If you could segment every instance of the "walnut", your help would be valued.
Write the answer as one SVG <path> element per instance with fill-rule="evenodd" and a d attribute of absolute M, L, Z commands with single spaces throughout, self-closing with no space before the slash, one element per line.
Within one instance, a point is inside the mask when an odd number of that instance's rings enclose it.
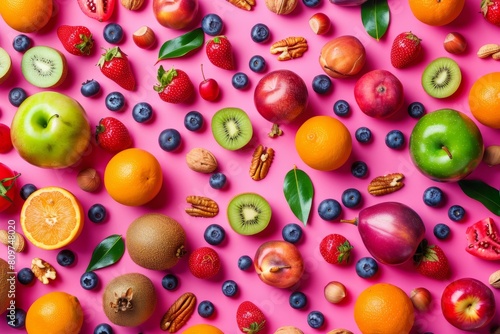
<path fill-rule="evenodd" d="M 274 43 L 270 49 L 271 54 L 281 54 L 278 56 L 278 60 L 283 61 L 301 57 L 308 49 L 307 40 L 303 37 L 288 37 L 284 39 Z"/>
<path fill-rule="evenodd" d="M 228 2 L 237 7 L 241 9 L 243 9 L 249 11 L 255 6 L 255 0 L 227 0 Z"/>
<path fill-rule="evenodd" d="M 36 278 L 44 284 L 47 284 L 52 280 L 56 279 L 56 272 L 53 266 L 51 265 L 47 262 L 39 258 L 34 258 L 32 261 L 31 265 L 31 269 L 33 272 Z"/>
<path fill-rule="evenodd" d="M 290 14 L 297 7 L 298 1 L 299 0 L 266 0 L 265 2 L 268 9 L 273 12 L 279 15 L 283 15 Z"/>
<path fill-rule="evenodd" d="M 201 148 L 194 148 L 188 152 L 186 156 L 186 162 L 189 168 L 194 171 L 202 173 L 211 173 L 217 169 L 218 163 L 214 155 L 209 151 L 205 149 Z"/>
<path fill-rule="evenodd" d="M 122 5 L 127 9 L 135 11 L 135 10 L 139 10 L 142 6 L 144 2 L 144 0 L 120 0 Z"/>

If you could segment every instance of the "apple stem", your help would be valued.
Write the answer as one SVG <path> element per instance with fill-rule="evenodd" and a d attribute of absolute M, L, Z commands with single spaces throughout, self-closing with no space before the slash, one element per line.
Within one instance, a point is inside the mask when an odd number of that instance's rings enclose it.
<path fill-rule="evenodd" d="M 203 66 L 203 64 L 200 65 L 201 69 L 202 75 L 204 81 L 206 81 L 206 79 L 204 75 Z"/>
<path fill-rule="evenodd" d="M 356 218 L 352 219 L 341 219 L 340 222 L 343 223 L 347 223 L 357 226 L 358 220 L 359 219 Z"/>
<path fill-rule="evenodd" d="M 58 118 L 59 116 L 59 114 L 55 113 L 57 114 L 55 114 L 50 117 L 49 118 L 47 122 L 47 126 L 48 124 L 51 120 L 54 116 L 55 117 Z"/>
<path fill-rule="evenodd" d="M 452 159 L 452 155 L 448 148 L 447 147 L 443 145 L 441 148 L 445 151 L 450 159 Z"/>
<path fill-rule="evenodd" d="M 282 270 L 283 269 L 289 269 L 292 267 L 290 266 L 275 266 L 271 267 L 269 271 L 272 273 L 276 273 Z"/>

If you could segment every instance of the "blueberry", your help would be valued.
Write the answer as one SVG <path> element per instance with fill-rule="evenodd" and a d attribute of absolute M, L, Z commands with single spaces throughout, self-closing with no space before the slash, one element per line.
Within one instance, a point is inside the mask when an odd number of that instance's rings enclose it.
<path fill-rule="evenodd" d="M 109 324 L 105 323 L 100 323 L 102 324 L 98 324 L 95 328 L 93 334 L 113 334 L 114 332 L 112 328 Z"/>
<path fill-rule="evenodd" d="M 270 39 L 270 33 L 269 29 L 266 25 L 261 23 L 257 23 L 252 27 L 251 32 L 251 38 L 254 42 L 259 43 L 263 43 Z"/>
<path fill-rule="evenodd" d="M 320 4 L 321 0 L 302 0 L 303 4 L 307 7 L 312 8 L 316 7 Z"/>
<path fill-rule="evenodd" d="M 371 257 L 364 257 L 360 259 L 359 259 L 356 264 L 356 272 L 360 278 L 370 278 L 374 276 L 378 271 L 378 263 Z"/>
<path fill-rule="evenodd" d="M 356 161 L 352 163 L 351 168 L 351 174 L 356 177 L 358 178 L 362 178 L 366 176 L 368 172 L 368 167 L 366 163 L 362 161 Z"/>
<path fill-rule="evenodd" d="M 215 36 L 219 35 L 222 31 L 223 27 L 223 22 L 220 16 L 216 14 L 212 13 L 205 15 L 202 19 L 201 23 L 201 27 L 204 33 L 211 36 Z"/>
<path fill-rule="evenodd" d="M 204 234 L 204 237 L 205 241 L 211 245 L 217 245 L 221 244 L 224 240 L 226 235 L 225 231 L 223 227 L 217 224 L 211 224 L 206 227 Z"/>
<path fill-rule="evenodd" d="M 253 264 L 253 261 L 251 257 L 247 255 L 242 255 L 244 256 L 240 256 L 238 260 L 238 268 L 241 270 L 246 270 L 251 268 Z"/>
<path fill-rule="evenodd" d="M 334 103 L 333 110 L 336 115 L 341 117 L 345 117 L 349 115 L 350 111 L 350 106 L 347 101 L 343 100 L 339 100 Z"/>
<path fill-rule="evenodd" d="M 100 89 L 100 85 L 98 81 L 91 79 L 92 80 L 88 80 L 83 83 L 80 89 L 81 93 L 84 97 L 90 97 L 94 96 L 99 93 Z"/>
<path fill-rule="evenodd" d="M 140 102 L 136 104 L 135 104 L 132 111 L 132 115 L 134 120 L 139 123 L 144 123 L 152 119 L 153 113 L 153 109 L 151 105 L 149 103 L 145 102 Z"/>
<path fill-rule="evenodd" d="M 164 129 L 160 134 L 158 140 L 160 147 L 165 151 L 170 152 L 175 150 L 180 146 L 181 142 L 181 137 L 179 132 L 175 129 Z"/>
<path fill-rule="evenodd" d="M 425 109 L 423 104 L 419 102 L 413 102 L 409 104 L 408 108 L 408 112 L 410 116 L 411 117 L 417 119 L 421 118 L 425 113 Z"/>
<path fill-rule="evenodd" d="M 238 72 L 234 74 L 232 78 L 232 84 L 234 88 L 239 89 L 241 90 L 246 88 L 249 84 L 249 79 L 247 75 L 245 73 L 241 72 Z"/>
<path fill-rule="evenodd" d="M 464 208 L 462 206 L 458 205 L 454 205 L 450 207 L 448 211 L 448 216 L 451 220 L 456 222 L 461 221 L 464 217 L 466 212 Z"/>
<path fill-rule="evenodd" d="M 215 189 L 220 189 L 224 187 L 227 181 L 226 175 L 220 172 L 216 172 L 218 173 L 213 173 L 210 177 L 209 182 L 210 186 Z"/>
<path fill-rule="evenodd" d="M 314 91 L 319 94 L 325 94 L 329 92 L 332 86 L 332 82 L 329 76 L 322 74 L 318 75 L 317 75 L 313 78 L 312 85 L 313 91 Z"/>
<path fill-rule="evenodd" d="M 23 34 L 18 34 L 13 40 L 13 49 L 17 51 L 23 53 L 32 47 L 32 39 L 29 37 Z"/>
<path fill-rule="evenodd" d="M 319 311 L 312 311 L 308 314 L 307 318 L 307 322 L 310 327 L 316 329 L 320 328 L 323 326 L 325 319 L 323 313 Z"/>
<path fill-rule="evenodd" d="M 303 230 L 301 226 L 295 223 L 289 223 L 282 228 L 282 236 L 285 241 L 295 244 L 296 243 L 301 239 L 303 232 Z"/>
<path fill-rule="evenodd" d="M 262 56 L 258 55 L 253 55 L 255 56 L 252 56 L 249 62 L 249 66 L 252 71 L 257 73 L 261 73 L 265 71 L 266 67 L 266 62 L 264 58 Z"/>
<path fill-rule="evenodd" d="M 171 291 L 175 290 L 178 286 L 179 282 L 177 276 L 176 276 L 173 274 L 166 274 L 162 279 L 162 286 L 167 290 Z"/>
<path fill-rule="evenodd" d="M 20 197 L 24 200 L 26 200 L 33 192 L 37 190 L 37 187 L 34 185 L 29 183 L 23 185 L 20 190 Z"/>
<path fill-rule="evenodd" d="M 12 105 L 16 107 L 20 106 L 23 101 L 28 97 L 26 92 L 23 88 L 18 87 L 11 89 L 9 92 L 9 101 Z"/>
<path fill-rule="evenodd" d="M 66 267 L 70 266 L 74 263 L 75 259 L 75 253 L 72 251 L 68 249 L 63 249 L 58 252 L 56 259 L 58 264 L 64 267 Z"/>
<path fill-rule="evenodd" d="M 122 110 L 125 106 L 125 98 L 123 94 L 119 92 L 115 91 L 110 93 L 106 96 L 105 103 L 106 107 L 111 111 L 118 112 Z"/>
<path fill-rule="evenodd" d="M 99 204 L 94 204 L 89 208 L 88 213 L 88 217 L 92 223 L 99 223 L 103 222 L 106 218 L 107 214 L 106 208 L 103 205 Z"/>
<path fill-rule="evenodd" d="M 304 293 L 299 291 L 296 291 L 292 293 L 289 298 L 289 303 L 292 308 L 297 309 L 301 309 L 305 307 L 307 303 L 307 297 Z"/>
<path fill-rule="evenodd" d="M 448 225 L 441 223 L 439 223 L 435 225 L 433 231 L 434 235 L 439 239 L 446 239 L 448 238 L 451 231 Z"/>
<path fill-rule="evenodd" d="M 337 200 L 328 198 L 324 200 L 319 204 L 318 209 L 318 213 L 320 217 L 324 220 L 330 221 L 335 219 L 339 217 L 341 215 L 342 209 L 342 208 L 340 204 Z"/>
<path fill-rule="evenodd" d="M 6 317 L 8 325 L 13 328 L 23 328 L 25 325 L 26 316 L 26 312 L 22 309 L 18 308 L 14 308 L 14 319 L 11 318 L 11 313 L 9 312 L 6 313 Z"/>
<path fill-rule="evenodd" d="M 123 29 L 119 24 L 115 23 L 108 23 L 104 28 L 103 32 L 103 36 L 106 41 L 107 42 L 113 44 L 118 44 L 122 41 L 124 34 Z"/>
<path fill-rule="evenodd" d="M 359 127 L 355 132 L 355 137 L 358 142 L 363 143 L 367 143 L 371 141 L 372 135 L 371 131 L 369 128 L 365 127 Z"/>
<path fill-rule="evenodd" d="M 90 272 L 86 272 L 81 276 L 80 281 L 80 285 L 86 290 L 91 290 L 96 288 L 99 282 L 99 279 L 97 275 L 92 271 L 88 271 Z"/>
<path fill-rule="evenodd" d="M 238 291 L 238 286 L 236 282 L 232 280 L 227 280 L 223 282 L 222 287 L 222 291 L 225 296 L 231 297 L 235 295 Z"/>
<path fill-rule="evenodd" d="M 200 112 L 196 111 L 190 111 L 185 115 L 184 122 L 185 127 L 190 131 L 196 131 L 201 129 L 202 128 L 204 119 L 202 114 Z"/>
<path fill-rule="evenodd" d="M 397 130 L 392 130 L 387 133 L 387 134 L 385 138 L 385 143 L 389 148 L 394 149 L 399 149 L 403 148 L 405 143 L 405 139 L 404 135 L 401 131 Z"/>
<path fill-rule="evenodd" d="M 443 191 L 439 188 L 435 186 L 431 186 L 424 190 L 423 196 L 423 200 L 425 204 L 431 207 L 437 207 L 441 206 L 444 202 L 444 195 Z"/>
<path fill-rule="evenodd" d="M 362 198 L 361 194 L 358 189 L 353 188 L 349 188 L 345 190 L 344 190 L 342 194 L 342 202 L 345 207 L 349 208 L 353 208 L 357 206 L 361 203 Z"/>
<path fill-rule="evenodd" d="M 19 283 L 24 285 L 28 285 L 32 283 L 35 277 L 35 276 L 32 270 L 31 269 L 26 267 L 19 270 L 17 274 L 17 278 Z"/>
<path fill-rule="evenodd" d="M 214 304 L 211 302 L 207 300 L 204 300 L 200 302 L 197 309 L 199 315 L 203 318 L 208 318 L 214 314 L 215 310 Z"/>

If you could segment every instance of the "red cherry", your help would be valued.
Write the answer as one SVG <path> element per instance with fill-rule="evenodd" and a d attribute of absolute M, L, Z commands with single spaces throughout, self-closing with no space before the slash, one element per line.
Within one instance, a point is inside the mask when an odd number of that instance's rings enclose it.
<path fill-rule="evenodd" d="M 199 85 L 199 90 L 200 96 L 204 99 L 208 101 L 214 101 L 218 98 L 219 94 L 219 86 L 216 80 L 211 78 L 207 79 L 205 78 L 203 70 L 203 65 L 201 65 L 201 69 L 203 78 L 203 80 Z"/>
<path fill-rule="evenodd" d="M 12 143 L 10 133 L 10 129 L 7 125 L 0 123 L 0 153 L 6 153 L 11 150 L 13 146 Z"/>

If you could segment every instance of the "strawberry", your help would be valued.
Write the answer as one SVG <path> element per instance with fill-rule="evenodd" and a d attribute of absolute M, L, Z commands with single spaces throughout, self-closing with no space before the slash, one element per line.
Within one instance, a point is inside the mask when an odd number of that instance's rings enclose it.
<path fill-rule="evenodd" d="M 391 57 L 391 63 L 393 67 L 401 69 L 409 66 L 417 62 L 421 54 L 422 49 L 421 44 L 421 39 L 414 34 L 410 32 L 403 32 L 397 36 L 394 40 L 392 45 L 390 59 Z"/>
<path fill-rule="evenodd" d="M 92 49 L 94 41 L 91 33 L 87 27 L 83 26 L 78 26 L 60 25 L 57 30 L 57 35 L 63 46 L 68 52 L 74 55 L 81 56 L 85 56 L 89 55 Z"/>
<path fill-rule="evenodd" d="M 437 245 L 428 245 L 427 241 L 425 240 L 421 242 L 421 243 L 414 257 L 414 262 L 416 266 L 417 272 L 425 276 L 436 279 L 441 280 L 445 280 L 449 278 L 450 274 L 450 268 L 448 260 L 445 254 L 441 248 Z"/>
<path fill-rule="evenodd" d="M 238 327 L 242 333 L 252 334 L 260 332 L 265 326 L 266 319 L 262 311 L 253 303 L 249 301 L 243 301 L 237 308 L 236 318 Z"/>
<path fill-rule="evenodd" d="M 350 258 L 350 254 L 353 247 L 350 243 L 344 236 L 337 234 L 330 234 L 323 238 L 320 244 L 320 252 L 323 257 L 328 263 L 335 264 L 343 265 L 348 263 Z"/>
<path fill-rule="evenodd" d="M 158 84 L 153 87 L 155 91 L 157 91 L 161 99 L 166 102 L 173 103 L 181 103 L 187 101 L 195 92 L 194 87 L 188 75 L 182 70 L 172 68 L 168 71 L 164 70 L 162 65 L 158 70 Z"/>
<path fill-rule="evenodd" d="M 487 21 L 497 26 L 500 26 L 500 0 L 482 0 L 481 3 L 481 11 Z"/>
<path fill-rule="evenodd" d="M 124 124 L 119 120 L 113 117 L 106 117 L 101 119 L 96 127 L 96 131 L 95 136 L 97 142 L 99 146 L 109 152 L 114 153 L 118 152 L 131 147 L 132 145 L 132 140 L 128 130 Z"/>
<path fill-rule="evenodd" d="M 224 36 L 217 36 L 207 42 L 206 47 L 206 53 L 208 58 L 212 64 L 223 69 L 232 70 L 234 69 L 234 62 L 233 58 L 232 47 L 228 39 Z"/>
<path fill-rule="evenodd" d="M 105 49 L 105 53 L 103 53 L 97 65 L 100 67 L 101 71 L 105 76 L 109 78 L 115 82 L 123 88 L 127 90 L 134 90 L 136 86 L 135 76 L 133 75 L 127 55 L 122 52 L 119 47 L 114 47 L 109 49 Z"/>
<path fill-rule="evenodd" d="M 192 252 L 189 257 L 188 262 L 188 266 L 191 273 L 196 277 L 202 279 L 208 279 L 213 277 L 220 271 L 221 265 L 220 259 L 218 253 L 213 249 L 209 247 L 201 247 Z"/>

